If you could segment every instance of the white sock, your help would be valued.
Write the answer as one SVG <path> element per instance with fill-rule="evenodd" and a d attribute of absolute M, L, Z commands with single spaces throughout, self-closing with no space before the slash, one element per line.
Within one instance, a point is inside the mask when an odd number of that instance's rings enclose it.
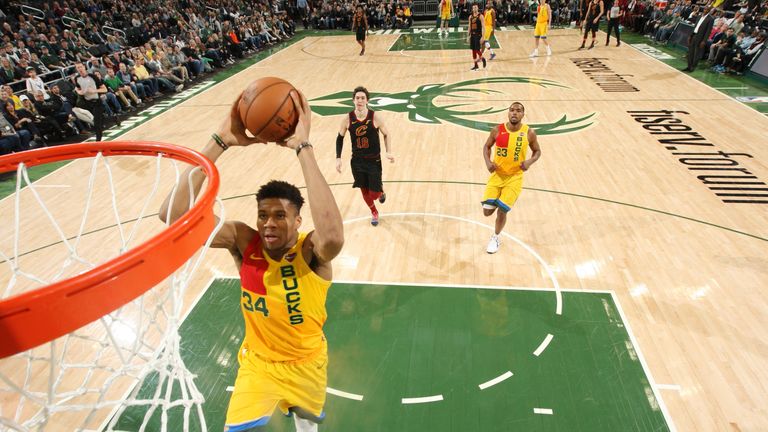
<path fill-rule="evenodd" d="M 313 422 L 309 420 L 303 419 L 298 416 L 294 413 L 293 417 L 296 429 L 296 432 L 318 432 L 318 424 Z"/>

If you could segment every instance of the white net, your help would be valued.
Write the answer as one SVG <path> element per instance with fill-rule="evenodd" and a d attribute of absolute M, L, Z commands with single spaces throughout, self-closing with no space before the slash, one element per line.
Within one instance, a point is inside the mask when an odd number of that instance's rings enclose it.
<path fill-rule="evenodd" d="M 145 430 L 207 430 L 202 408 L 203 398 L 182 359 L 178 329 L 186 309 L 195 296 L 187 289 L 221 222 L 202 248 L 165 281 L 124 306 L 69 334 L 25 352 L 0 360 L 0 431 Z M 22 165 L 17 169 L 16 193 L 0 202 L 0 296 L 4 299 L 83 273 L 135 247 L 165 228 L 154 213 L 168 189 L 164 186 L 175 180 L 174 194 L 183 178 L 178 162 L 161 155 L 105 157 L 100 152 L 96 157 L 74 161 L 63 171 L 76 173 L 49 176 L 35 183 L 31 182 L 27 167 Z M 224 210 L 217 201 L 219 213 Z"/>

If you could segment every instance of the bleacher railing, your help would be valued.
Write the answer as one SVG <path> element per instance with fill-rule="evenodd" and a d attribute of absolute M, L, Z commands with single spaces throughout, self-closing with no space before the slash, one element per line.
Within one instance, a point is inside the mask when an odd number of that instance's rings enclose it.
<path fill-rule="evenodd" d="M 20 9 L 22 13 L 33 18 L 41 21 L 45 21 L 45 16 L 44 12 L 40 9 L 27 5 L 21 5 Z"/>
<path fill-rule="evenodd" d="M 115 36 L 124 40 L 126 40 L 126 32 L 120 29 L 106 25 L 105 25 L 101 27 L 101 33 L 105 36 L 111 36 L 109 35 Z"/>
<path fill-rule="evenodd" d="M 43 82 L 50 87 L 57 82 L 62 80 L 74 74 L 76 70 L 74 66 L 68 66 L 63 68 L 54 70 L 50 72 L 39 75 Z M 8 84 L 15 93 L 22 93 L 26 91 L 26 81 L 23 79 Z"/>
<path fill-rule="evenodd" d="M 71 17 L 65 15 L 61 18 L 62 22 L 63 25 L 69 28 L 75 28 L 79 26 L 79 27 L 84 28 L 85 26 L 85 22 L 79 19 Z"/>

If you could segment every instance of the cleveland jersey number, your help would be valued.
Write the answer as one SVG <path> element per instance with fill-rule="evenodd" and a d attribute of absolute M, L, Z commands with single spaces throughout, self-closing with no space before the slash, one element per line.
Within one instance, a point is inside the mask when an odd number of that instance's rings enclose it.
<path fill-rule="evenodd" d="M 356 147 L 359 149 L 367 149 L 369 146 L 368 138 L 366 137 L 358 137 L 357 140 Z"/>
<path fill-rule="evenodd" d="M 262 313 L 265 317 L 269 317 L 269 312 L 267 308 L 265 298 L 263 297 L 257 297 L 255 304 L 249 292 L 244 291 L 242 292 L 243 302 L 243 307 L 247 310 L 251 312 L 257 311 Z"/>

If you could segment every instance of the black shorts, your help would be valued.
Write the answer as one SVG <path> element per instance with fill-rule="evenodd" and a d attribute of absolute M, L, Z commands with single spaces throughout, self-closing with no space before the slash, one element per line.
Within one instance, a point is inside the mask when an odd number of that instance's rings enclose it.
<path fill-rule="evenodd" d="M 366 33 L 365 29 L 359 28 L 356 31 L 356 40 L 359 41 L 365 41 L 366 37 Z"/>
<path fill-rule="evenodd" d="M 354 179 L 353 188 L 363 188 L 368 189 L 374 192 L 383 192 L 382 177 L 382 166 L 380 158 L 373 159 L 357 158 L 351 158 L 351 171 Z"/>
<path fill-rule="evenodd" d="M 470 49 L 474 51 L 478 51 L 481 50 L 481 42 L 480 44 L 481 39 L 481 35 L 471 35 L 470 38 Z"/>
<path fill-rule="evenodd" d="M 584 25 L 585 31 L 584 35 L 586 36 L 591 31 L 593 35 L 598 31 L 599 27 L 599 19 L 597 23 L 594 23 L 594 19 L 593 17 L 589 17 L 587 21 L 585 21 Z"/>

